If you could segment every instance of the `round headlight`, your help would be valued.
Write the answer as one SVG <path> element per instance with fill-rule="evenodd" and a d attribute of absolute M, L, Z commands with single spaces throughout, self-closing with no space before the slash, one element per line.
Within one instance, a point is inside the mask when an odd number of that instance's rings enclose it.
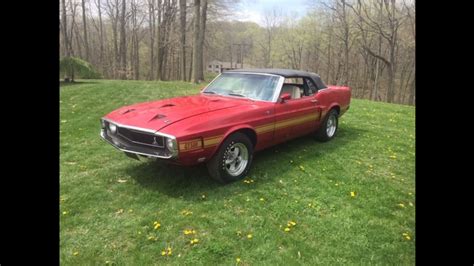
<path fill-rule="evenodd" d="M 166 138 L 166 143 L 168 150 L 173 151 L 177 149 L 176 140 L 170 138 Z"/>
<path fill-rule="evenodd" d="M 111 133 L 115 134 L 117 130 L 117 126 L 115 124 L 109 123 L 109 129 L 111 132 Z"/>

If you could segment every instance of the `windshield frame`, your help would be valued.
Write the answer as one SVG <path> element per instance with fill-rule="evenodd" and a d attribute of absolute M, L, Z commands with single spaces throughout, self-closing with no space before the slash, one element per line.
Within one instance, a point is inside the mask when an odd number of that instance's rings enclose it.
<path fill-rule="evenodd" d="M 205 87 L 201 92 L 201 94 L 205 94 L 205 91 L 207 90 L 209 85 L 210 85 L 216 80 L 223 74 L 239 74 L 256 75 L 271 76 L 278 77 L 279 79 L 276 87 L 273 93 L 273 95 L 270 101 L 258 99 L 251 98 L 247 97 L 245 98 L 237 96 L 228 95 L 220 94 L 206 94 L 207 95 L 216 95 L 224 97 L 228 97 L 242 99 L 249 99 L 255 101 L 276 103 L 278 100 L 279 95 L 285 79 L 283 76 L 274 74 L 264 73 L 247 72 L 241 71 L 243 72 L 234 71 L 236 72 L 223 72 L 221 73 L 217 76 L 207 85 Z"/>

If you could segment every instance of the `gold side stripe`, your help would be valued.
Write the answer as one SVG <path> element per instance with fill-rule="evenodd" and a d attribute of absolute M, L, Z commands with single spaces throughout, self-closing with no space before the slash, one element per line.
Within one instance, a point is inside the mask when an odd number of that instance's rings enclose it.
<path fill-rule="evenodd" d="M 258 126 L 255 129 L 257 134 L 261 134 L 270 132 L 276 130 L 286 128 L 290 126 L 301 124 L 311 121 L 315 121 L 320 117 L 319 113 L 314 114 L 299 116 L 301 117 L 287 119 L 280 121 L 276 123 L 271 123 Z M 184 152 L 196 150 L 203 148 L 207 148 L 217 146 L 222 140 L 224 135 L 217 135 L 219 136 L 214 136 L 203 139 L 202 146 L 198 145 L 198 146 L 186 149 L 186 144 L 200 141 L 200 138 L 191 140 L 183 141 L 180 142 L 179 147 L 180 151 Z"/>
<path fill-rule="evenodd" d="M 312 120 L 316 120 L 319 116 L 319 115 L 317 112 L 316 114 L 306 115 L 295 119 L 291 119 L 276 123 L 275 128 L 276 129 L 278 129 L 290 126 L 295 125 L 301 124 Z"/>
<path fill-rule="evenodd" d="M 272 123 L 270 124 L 268 124 L 260 126 L 255 128 L 257 133 L 257 134 L 266 132 L 271 131 L 274 129 L 274 124 Z"/>
<path fill-rule="evenodd" d="M 219 138 L 215 138 L 211 140 L 205 141 L 204 143 L 204 147 L 207 147 L 217 145 L 219 142 L 220 144 L 221 139 L 220 136 Z"/>
<path fill-rule="evenodd" d="M 198 138 L 196 139 L 188 140 L 184 141 L 180 141 L 180 145 L 181 144 L 189 143 L 199 141 L 202 139 Z"/>
<path fill-rule="evenodd" d="M 192 140 L 180 141 L 179 144 L 179 148 L 180 152 L 192 151 L 194 150 L 201 149 L 202 147 L 202 143 L 201 138 L 197 138 Z M 191 147 L 188 146 L 190 145 L 187 145 L 192 143 L 196 143 L 196 145 Z"/>

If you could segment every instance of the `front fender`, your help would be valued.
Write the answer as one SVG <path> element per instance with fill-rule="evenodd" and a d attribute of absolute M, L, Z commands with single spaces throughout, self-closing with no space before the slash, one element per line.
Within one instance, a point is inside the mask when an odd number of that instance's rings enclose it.
<path fill-rule="evenodd" d="M 247 124 L 243 124 L 239 125 L 233 126 L 226 130 L 226 131 L 223 137 L 217 146 L 216 146 L 211 150 L 210 154 L 209 159 L 213 157 L 215 154 L 220 148 L 226 139 L 232 134 L 238 131 L 247 130 L 245 131 L 249 130 L 254 133 L 255 139 L 255 147 L 258 140 L 258 137 L 255 130 L 251 125 Z"/>

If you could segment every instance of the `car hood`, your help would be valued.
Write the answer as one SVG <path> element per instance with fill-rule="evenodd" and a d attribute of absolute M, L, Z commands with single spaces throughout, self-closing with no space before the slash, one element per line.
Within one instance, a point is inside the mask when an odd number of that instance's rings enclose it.
<path fill-rule="evenodd" d="M 187 96 L 149 102 L 136 104 L 119 108 L 104 117 L 123 125 L 131 126 L 155 130 L 160 130 L 167 126 L 187 118 L 208 113 L 230 108 L 233 108 L 250 103 L 250 100 L 215 96 L 196 95 L 194 96 Z"/>

